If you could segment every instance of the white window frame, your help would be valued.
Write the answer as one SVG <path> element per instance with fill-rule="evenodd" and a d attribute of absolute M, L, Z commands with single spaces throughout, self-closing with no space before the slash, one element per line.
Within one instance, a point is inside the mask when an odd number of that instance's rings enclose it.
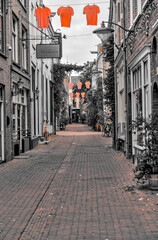
<path fill-rule="evenodd" d="M 22 42 L 22 67 L 25 69 L 27 69 L 27 49 L 26 40 L 25 40 L 23 41 Z M 27 31 L 23 26 L 22 28 L 22 39 L 26 39 L 27 37 Z"/>
<path fill-rule="evenodd" d="M 135 100 L 135 90 L 133 84 L 133 71 L 139 66 L 137 65 L 141 65 L 141 69 L 142 79 L 144 79 L 144 62 L 147 61 L 148 61 L 148 83 L 146 84 L 145 85 L 143 80 L 142 83 L 142 104 L 142 114 L 144 118 L 152 112 L 152 103 L 151 105 L 152 99 L 152 94 L 151 85 L 152 87 L 151 80 L 151 71 L 150 67 L 151 57 L 150 55 L 151 51 L 151 47 L 149 46 L 145 46 L 132 60 L 128 65 L 130 70 L 131 76 L 131 84 L 132 102 L 132 120 L 135 120 L 135 109 L 136 105 Z M 138 146 L 137 141 L 137 137 L 136 132 L 133 132 L 132 136 L 133 146 L 133 154 L 137 153 L 136 152 L 136 148 L 137 149 L 141 146 Z M 146 112 L 145 105 L 145 101 L 144 103 L 146 91 L 145 93 L 145 86 L 148 94 L 148 113 L 146 113 L 146 116 L 145 115 L 145 110 Z"/>
<path fill-rule="evenodd" d="M 13 62 L 14 60 L 17 64 L 18 62 L 18 54 L 19 56 L 18 51 L 18 19 L 14 16 L 13 15 L 12 21 L 12 56 Z M 15 28 L 14 30 L 14 25 L 15 27 Z M 13 23 L 15 23 L 15 25 L 14 24 Z"/>
<path fill-rule="evenodd" d="M 139 0 L 137 0 L 137 14 L 135 18 L 133 15 L 133 1 L 135 0 L 130 0 L 130 25 L 131 27 L 136 20 L 139 14 L 141 14 L 142 10 L 142 8 L 141 1 Z"/>

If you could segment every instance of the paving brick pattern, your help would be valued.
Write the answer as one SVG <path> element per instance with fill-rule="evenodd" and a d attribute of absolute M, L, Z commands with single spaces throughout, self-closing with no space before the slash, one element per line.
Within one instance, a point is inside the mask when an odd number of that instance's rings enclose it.
<path fill-rule="evenodd" d="M 132 168 L 133 164 L 120 153 L 115 151 L 110 147 L 111 143 L 111 139 L 103 138 L 100 133 L 93 133 L 90 127 L 72 125 L 67 127 L 67 131 L 60 131 L 50 144 L 46 145 L 39 145 L 33 150 L 26 153 L 29 157 L 28 159 L 16 159 L 6 164 L 0 165 L 0 239 L 13 240 L 80 240 L 84 239 L 99 240 L 145 240 L 149 239 L 154 240 L 158 240 L 158 192 L 154 191 L 135 189 L 131 191 L 129 189 L 134 185 Z"/>

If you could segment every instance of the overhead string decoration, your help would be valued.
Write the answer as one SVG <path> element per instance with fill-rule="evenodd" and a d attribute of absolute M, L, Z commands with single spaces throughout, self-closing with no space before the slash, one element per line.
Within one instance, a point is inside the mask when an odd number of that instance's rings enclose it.
<path fill-rule="evenodd" d="M 48 28 L 49 24 L 49 17 L 51 17 L 51 11 L 48 7 L 44 7 L 44 4 L 42 8 L 40 7 L 38 7 L 35 11 L 34 15 L 37 19 L 37 27 L 40 28 Z"/>
<path fill-rule="evenodd" d="M 64 6 L 60 7 L 57 11 L 57 14 L 60 15 L 61 25 L 61 27 L 70 27 L 71 21 L 71 16 L 75 15 L 74 14 L 74 11 L 72 7 L 68 6 L 69 7 L 62 7 Z"/>
<path fill-rule="evenodd" d="M 95 4 L 93 5 L 89 5 L 88 3 L 88 5 L 84 7 L 83 12 L 83 14 L 86 14 L 87 24 L 88 25 L 97 25 L 97 14 L 101 13 L 100 12 L 100 8 L 96 5 Z"/>

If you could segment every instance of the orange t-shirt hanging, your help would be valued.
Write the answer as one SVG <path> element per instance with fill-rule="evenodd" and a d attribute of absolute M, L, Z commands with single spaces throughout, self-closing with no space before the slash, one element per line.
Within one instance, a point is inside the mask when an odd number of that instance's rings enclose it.
<path fill-rule="evenodd" d="M 85 96 L 85 92 L 82 92 L 81 95 L 83 99 Z"/>
<path fill-rule="evenodd" d="M 91 6 L 92 5 L 89 5 L 85 6 L 83 10 L 83 14 L 86 14 L 87 24 L 88 25 L 97 25 L 97 14 L 100 13 L 100 8 L 96 5 L 95 4 Z"/>
<path fill-rule="evenodd" d="M 72 91 L 74 84 L 75 83 L 70 82 L 71 83 L 68 83 L 70 91 L 71 89 Z"/>
<path fill-rule="evenodd" d="M 89 89 L 90 87 L 90 81 L 86 81 L 88 82 L 85 82 L 86 88 Z"/>
<path fill-rule="evenodd" d="M 76 95 L 76 97 L 79 97 L 80 95 L 81 94 L 77 92 Z"/>
<path fill-rule="evenodd" d="M 37 19 L 37 27 L 40 28 L 48 28 L 49 22 L 49 18 L 51 15 L 51 10 L 48 8 L 47 7 L 43 8 L 38 7 L 35 11 L 35 12 L 34 14 Z"/>
<path fill-rule="evenodd" d="M 68 6 L 69 7 L 61 7 L 57 10 L 57 14 L 60 15 L 61 22 L 61 26 L 64 27 L 70 27 L 71 20 L 71 16 L 74 15 L 74 11 L 72 7 Z"/>
<path fill-rule="evenodd" d="M 77 85 L 78 89 L 81 89 L 82 87 L 82 82 L 78 82 Z"/>

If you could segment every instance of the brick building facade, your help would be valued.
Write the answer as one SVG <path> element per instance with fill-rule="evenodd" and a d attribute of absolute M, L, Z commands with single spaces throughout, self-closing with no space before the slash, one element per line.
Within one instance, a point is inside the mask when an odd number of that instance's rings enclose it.
<path fill-rule="evenodd" d="M 30 92 L 30 69 L 29 64 L 30 54 L 29 45 L 27 39 L 29 35 L 29 25 L 28 21 L 29 15 L 29 1 L 17 0 L 12 0 L 10 8 L 10 24 L 12 48 L 11 53 L 11 96 L 12 128 L 12 156 L 18 155 L 22 152 L 29 150 L 29 144 L 30 122 L 30 96 L 29 98 Z"/>
<path fill-rule="evenodd" d="M 116 125 L 117 147 L 121 149 L 125 152 L 127 157 L 134 156 L 135 162 L 138 154 L 142 149 L 140 145 L 139 147 L 138 134 L 131 131 L 130 125 L 134 119 L 141 113 L 143 117 L 147 117 L 154 112 L 158 112 L 158 59 L 157 55 L 158 39 L 158 0 L 130 0 L 126 1 L 122 0 L 113 1 L 113 8 L 114 12 L 112 20 L 125 28 L 125 48 L 123 48 L 123 36 L 124 30 L 117 26 L 115 26 L 114 38 L 118 48 L 115 48 L 115 76 L 116 98 L 116 110 L 117 114 L 116 119 Z M 124 69 L 125 62 L 124 53 L 126 53 L 126 57 L 127 69 Z M 132 29 L 132 32 L 127 31 Z"/>
<path fill-rule="evenodd" d="M 10 106 L 11 102 L 10 89 L 10 63 L 11 59 L 10 48 L 10 33 L 5 29 L 9 29 L 9 25 L 10 25 L 9 21 L 10 17 L 9 7 L 9 3 L 7 4 L 5 0 L 1 0 L 0 3 L 1 13 L 0 20 L 1 24 L 0 37 L 1 41 L 0 42 L 0 162 L 2 162 L 7 161 L 11 159 L 11 119 Z"/>

